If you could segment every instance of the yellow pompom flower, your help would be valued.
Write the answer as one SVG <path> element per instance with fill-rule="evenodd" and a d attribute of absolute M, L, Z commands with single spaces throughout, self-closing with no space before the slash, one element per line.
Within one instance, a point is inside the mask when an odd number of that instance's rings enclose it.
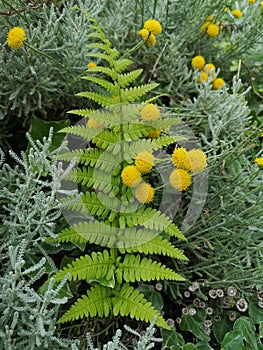
<path fill-rule="evenodd" d="M 205 61 L 204 57 L 199 55 L 200 56 L 197 56 L 193 57 L 191 63 L 192 67 L 193 67 L 198 70 L 201 70 L 205 65 Z"/>
<path fill-rule="evenodd" d="M 199 173 L 204 170 L 207 166 L 207 159 L 206 154 L 202 151 L 198 149 L 193 149 L 187 152 L 191 168 L 191 172 L 195 174 Z"/>
<path fill-rule="evenodd" d="M 148 30 L 144 28 L 145 29 L 141 29 L 139 32 L 139 33 L 142 37 L 142 38 L 145 42 L 148 38 L 150 34 Z"/>
<path fill-rule="evenodd" d="M 210 63 L 208 63 L 204 66 L 203 71 L 206 72 L 208 74 L 210 74 L 211 70 L 214 70 L 214 74 L 216 69 L 216 68 L 214 64 Z"/>
<path fill-rule="evenodd" d="M 140 171 L 139 170 L 135 165 L 129 165 L 124 168 L 121 173 L 121 177 L 124 184 L 129 187 L 134 187 L 142 180 Z"/>
<path fill-rule="evenodd" d="M 175 166 L 179 169 L 183 169 L 187 171 L 189 171 L 191 170 L 191 166 L 187 152 L 185 148 L 181 147 L 175 149 L 172 155 L 172 161 Z"/>
<path fill-rule="evenodd" d="M 263 159 L 261 156 L 260 158 L 256 158 L 255 161 L 258 165 L 259 167 L 263 167 Z"/>
<path fill-rule="evenodd" d="M 89 70 L 90 69 L 93 68 L 97 66 L 96 63 L 92 62 L 89 62 L 87 66 Z"/>
<path fill-rule="evenodd" d="M 212 85 L 215 90 L 217 90 L 225 86 L 225 81 L 221 78 L 217 78 L 213 80 Z"/>
<path fill-rule="evenodd" d="M 254 4 L 255 2 L 255 0 L 247 0 L 250 4 Z"/>
<path fill-rule="evenodd" d="M 177 190 L 180 191 L 186 190 L 191 184 L 191 178 L 190 174 L 186 171 L 182 169 L 174 169 L 170 175 L 169 180 L 169 181 L 172 187 Z"/>
<path fill-rule="evenodd" d="M 162 27 L 159 21 L 151 19 L 147 20 L 144 24 L 144 28 L 148 30 L 151 34 L 155 35 L 159 35 L 162 31 Z"/>
<path fill-rule="evenodd" d="M 92 128 L 98 128 L 102 127 L 102 124 L 98 122 L 92 118 L 89 118 L 88 122 L 87 123 L 87 127 Z"/>
<path fill-rule="evenodd" d="M 214 22 L 215 20 L 216 19 L 212 16 L 208 16 L 206 19 L 206 21 L 210 22 Z"/>
<path fill-rule="evenodd" d="M 149 30 L 144 28 L 145 29 L 141 29 L 139 33 L 141 35 L 143 40 L 146 41 L 146 42 L 149 47 L 153 47 L 154 46 L 156 42 L 156 38 L 155 38 L 154 34 L 150 33 Z"/>
<path fill-rule="evenodd" d="M 242 13 L 240 10 L 236 9 L 232 11 L 233 16 L 237 18 L 241 18 L 243 14 Z"/>
<path fill-rule="evenodd" d="M 263 1 L 261 1 L 260 4 L 261 8 L 263 8 Z"/>
<path fill-rule="evenodd" d="M 210 22 L 208 22 L 208 21 L 204 23 L 201 27 L 201 31 L 205 34 L 206 34 L 208 26 L 212 23 Z"/>
<path fill-rule="evenodd" d="M 135 160 L 135 164 L 141 173 L 149 173 L 154 165 L 154 157 L 150 152 L 146 151 L 142 151 L 136 156 Z"/>
<path fill-rule="evenodd" d="M 148 203 L 152 201 L 154 197 L 154 191 L 153 187 L 149 184 L 143 183 L 141 183 L 136 187 L 135 192 L 135 196 L 138 201 L 143 204 Z"/>
<path fill-rule="evenodd" d="M 152 34 L 151 33 L 147 41 L 146 42 L 149 47 L 153 47 L 156 43 L 156 39 L 154 35 Z"/>
<path fill-rule="evenodd" d="M 142 120 L 149 121 L 158 120 L 160 116 L 160 111 L 156 105 L 150 103 L 142 107 L 141 112 L 141 116 Z"/>
<path fill-rule="evenodd" d="M 19 49 L 23 44 L 26 39 L 26 34 L 24 29 L 20 27 L 14 27 L 10 30 L 9 31 L 7 37 L 7 42 L 9 47 L 13 49 Z"/>
<path fill-rule="evenodd" d="M 206 30 L 207 35 L 213 38 L 217 37 L 219 34 L 219 27 L 215 24 L 209 24 L 207 28 L 207 32 Z"/>
<path fill-rule="evenodd" d="M 197 76 L 196 80 L 198 84 L 202 83 L 206 81 L 208 81 L 208 76 L 206 72 L 204 71 L 203 71 Z"/>

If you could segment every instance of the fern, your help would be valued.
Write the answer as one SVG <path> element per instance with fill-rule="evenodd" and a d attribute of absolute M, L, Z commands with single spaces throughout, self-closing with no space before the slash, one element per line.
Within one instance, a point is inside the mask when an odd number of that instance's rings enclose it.
<path fill-rule="evenodd" d="M 70 113 L 85 117 L 84 124 L 63 128 L 62 132 L 80 137 L 89 145 L 85 150 L 77 149 L 60 155 L 58 159 L 69 162 L 76 158 L 79 166 L 68 173 L 67 180 L 81 186 L 83 193 L 79 196 L 70 197 L 68 208 L 74 214 L 75 212 L 83 214 L 90 219 L 80 220 L 58 234 L 58 242 L 86 243 L 87 254 L 80 256 L 56 273 L 53 277 L 59 283 L 68 273 L 70 281 L 85 281 L 92 284 L 86 295 L 82 295 L 60 319 L 59 323 L 77 320 L 86 317 L 102 317 L 129 316 L 138 320 L 150 322 L 156 316 L 158 326 L 169 329 L 166 322 L 150 302 L 145 299 L 142 293 L 130 285 L 143 281 L 164 280 L 185 281 L 181 275 L 155 260 L 157 254 L 185 261 L 189 261 L 183 252 L 170 241 L 171 236 L 181 240 L 187 240 L 172 220 L 152 205 L 142 205 L 134 200 L 133 189 L 122 183 L 121 172 L 125 166 L 133 163 L 138 153 L 142 151 L 154 152 L 185 138 L 180 136 L 162 135 L 156 139 L 151 139 L 150 134 L 157 130 L 163 131 L 179 122 L 178 118 L 167 117 L 161 110 L 157 120 L 142 120 L 141 111 L 144 104 L 131 104 L 158 86 L 158 84 L 149 84 L 133 85 L 142 73 L 142 69 L 126 70 L 133 62 L 130 58 L 120 57 L 118 50 L 114 49 L 95 19 L 86 13 L 90 19 L 90 27 L 94 32 L 88 36 L 97 40 L 88 46 L 91 51 L 88 56 L 99 59 L 100 64 L 88 71 L 88 75 L 84 79 L 97 85 L 99 89 L 95 92 L 81 92 L 77 95 L 95 102 L 104 108 L 98 110 L 76 109 Z M 92 127 L 85 121 L 91 118 L 99 125 Z M 90 252 L 90 244 L 97 245 L 96 251 Z"/>

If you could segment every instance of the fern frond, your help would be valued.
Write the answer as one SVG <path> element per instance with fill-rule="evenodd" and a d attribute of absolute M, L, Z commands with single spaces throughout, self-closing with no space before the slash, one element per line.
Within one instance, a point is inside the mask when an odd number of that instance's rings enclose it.
<path fill-rule="evenodd" d="M 89 187 L 92 186 L 94 180 L 93 177 L 93 168 L 89 167 L 87 168 L 79 169 L 81 168 L 74 169 L 71 171 L 69 173 L 66 178 L 66 179 L 75 183 L 80 183 Z"/>
<path fill-rule="evenodd" d="M 83 109 L 71 110 L 66 113 L 78 115 L 83 117 L 87 117 L 88 116 L 93 112 L 94 112 L 94 110 L 86 108 L 87 109 Z"/>
<path fill-rule="evenodd" d="M 137 245 L 123 247 L 118 248 L 121 253 L 125 253 L 126 252 L 131 253 L 135 253 L 137 252 L 147 254 L 155 254 L 167 256 L 186 261 L 188 261 L 188 258 L 184 255 L 182 251 L 177 248 L 176 248 L 168 241 L 162 237 L 156 235 L 155 237 L 150 240 L 142 242 L 141 245 L 139 241 Z"/>
<path fill-rule="evenodd" d="M 151 303 L 145 299 L 143 294 L 136 290 L 131 286 L 126 283 L 118 290 L 113 290 L 112 293 L 114 294 L 113 301 L 113 315 L 115 316 L 119 315 L 124 316 L 128 316 L 137 320 L 143 320 L 141 321 L 151 322 L 154 317 L 157 317 L 156 325 L 157 325 L 165 329 L 170 329 L 166 322 L 156 309 L 155 310 Z"/>
<path fill-rule="evenodd" d="M 86 317 L 93 317 L 97 316 L 102 317 L 109 316 L 112 309 L 112 302 L 110 296 L 111 290 L 98 284 L 90 289 L 87 293 L 87 295 L 82 295 L 82 297 L 77 300 L 71 307 L 58 321 L 58 323 L 64 323 L 70 321 L 77 320 Z"/>
<path fill-rule="evenodd" d="M 82 164 L 86 166 L 89 165 L 93 167 L 96 163 L 97 161 L 100 157 L 103 152 L 104 151 L 95 148 L 91 148 L 89 149 L 78 149 L 67 153 L 59 154 L 57 157 L 58 160 L 66 161 L 70 161 L 74 158 L 76 157 L 79 164 Z"/>
<path fill-rule="evenodd" d="M 104 278 L 109 281 L 113 277 L 115 268 L 114 263 L 114 256 L 110 255 L 108 250 L 104 250 L 103 252 L 92 252 L 91 256 L 87 255 L 78 258 L 58 272 L 52 276 L 58 282 L 64 279 L 69 272 L 69 280 L 91 280 Z"/>
<path fill-rule="evenodd" d="M 99 52 L 96 52 L 92 53 L 87 54 L 87 56 L 92 57 L 93 57 L 105 60 L 108 62 L 111 67 L 114 65 L 114 61 L 115 62 L 113 57 L 107 54 L 104 54 Z"/>
<path fill-rule="evenodd" d="M 99 49 L 103 51 L 107 52 L 107 51 L 111 45 L 111 44 L 109 41 L 107 44 L 101 43 L 91 43 L 86 46 L 87 48 L 94 49 Z"/>
<path fill-rule="evenodd" d="M 105 204 L 106 203 L 101 203 L 95 192 L 87 192 L 81 196 L 81 201 L 85 208 L 87 212 L 93 216 L 98 216 L 102 218 L 106 218 L 109 215 L 110 211 Z"/>
<path fill-rule="evenodd" d="M 72 126 L 64 128 L 58 131 L 60 133 L 67 133 L 75 135 L 80 137 L 88 141 L 91 141 L 96 134 L 101 130 L 103 129 L 99 128 L 89 128 L 84 125 L 75 125 L 77 126 Z"/>
<path fill-rule="evenodd" d="M 107 67 L 97 65 L 97 66 L 92 69 L 94 70 L 92 71 L 101 73 L 105 74 L 111 78 L 112 80 L 116 80 L 117 78 L 117 74 L 115 70 Z"/>
<path fill-rule="evenodd" d="M 143 123 L 139 124 L 134 123 L 130 124 L 123 124 L 122 127 L 123 139 L 126 140 L 133 140 L 137 138 L 142 138 L 140 137 L 148 136 L 151 132 L 155 130 L 155 128 L 144 124 Z"/>
<path fill-rule="evenodd" d="M 112 95 L 117 95 L 119 92 L 119 86 L 117 86 L 110 82 L 104 79 L 99 78 L 97 77 L 89 76 L 85 76 L 81 78 L 85 80 L 91 81 L 99 85 L 109 92 Z"/>
<path fill-rule="evenodd" d="M 126 68 L 132 64 L 133 64 L 133 61 L 129 59 L 125 58 L 121 58 L 121 59 L 115 61 L 114 68 L 115 69 L 117 73 L 119 73 L 123 72 Z"/>
<path fill-rule="evenodd" d="M 117 77 L 118 84 L 122 87 L 120 88 L 125 88 L 127 86 L 131 83 L 133 82 L 142 74 L 143 70 L 144 69 L 137 69 L 125 74 L 118 74 Z"/>
<path fill-rule="evenodd" d="M 165 232 L 182 240 L 187 241 L 185 237 L 176 225 L 172 221 L 171 219 L 157 210 L 145 206 L 141 206 L 137 211 L 132 212 L 120 214 L 125 220 L 127 227 L 131 227 L 140 225 L 144 225 L 145 228 L 155 230 L 161 232 Z"/>
<path fill-rule="evenodd" d="M 117 133 L 113 131 L 109 130 L 102 130 L 101 132 L 94 137 L 92 141 L 100 148 L 105 149 L 116 144 L 117 143 L 122 141 L 120 133 Z"/>
<path fill-rule="evenodd" d="M 126 254 L 123 262 L 119 263 L 119 265 L 115 272 L 116 273 L 117 281 L 121 284 L 123 279 L 126 282 L 144 281 L 159 280 L 171 280 L 184 281 L 185 279 L 177 273 L 158 262 L 146 257 L 145 256 L 142 260 L 140 255 L 132 255 Z"/>
<path fill-rule="evenodd" d="M 88 240 L 80 235 L 75 231 L 70 228 L 69 228 L 60 232 L 58 236 L 57 241 L 60 243 L 67 243 L 69 242 L 79 244 L 79 243 L 82 244 L 87 243 Z"/>
<path fill-rule="evenodd" d="M 99 93 L 94 92 L 88 92 L 90 91 L 85 92 L 81 92 L 75 95 L 85 97 L 89 99 L 94 101 L 100 105 L 104 107 L 109 105 L 114 104 L 116 103 L 113 97 L 103 95 Z"/>
<path fill-rule="evenodd" d="M 156 88 L 159 84 L 155 84 L 147 84 L 136 87 L 132 87 L 124 89 L 121 94 L 123 103 L 124 102 L 131 102 L 135 101 L 146 94 L 148 92 Z"/>

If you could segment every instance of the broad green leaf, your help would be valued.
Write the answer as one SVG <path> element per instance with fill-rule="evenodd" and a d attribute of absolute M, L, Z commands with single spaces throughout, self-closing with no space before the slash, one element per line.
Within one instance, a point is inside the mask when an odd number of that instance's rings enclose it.
<path fill-rule="evenodd" d="M 234 323 L 230 321 L 228 315 L 226 314 L 222 314 L 221 316 L 221 320 L 213 323 L 213 332 L 216 339 L 218 343 L 221 343 L 226 333 L 232 330 L 233 324 Z"/>
<path fill-rule="evenodd" d="M 252 346 L 253 350 L 258 350 L 257 342 L 256 340 L 255 327 L 254 323 L 250 318 L 246 317 L 241 317 L 236 320 L 236 321 L 233 328 L 234 331 L 237 331 L 242 335 L 246 342 L 247 343 L 251 346 Z"/>
<path fill-rule="evenodd" d="M 161 329 L 161 333 L 163 341 L 162 342 L 162 350 L 169 349 L 176 347 L 181 346 L 184 344 L 184 340 L 182 335 L 180 333 L 176 332 L 176 330 L 177 329 L 173 328 L 170 330 Z"/>
<path fill-rule="evenodd" d="M 206 342 L 200 341 L 202 342 L 198 342 L 196 345 L 196 348 L 199 350 L 215 350 Z"/>
<path fill-rule="evenodd" d="M 205 341 L 209 341 L 210 337 L 204 333 L 204 314 L 200 308 L 194 316 L 188 314 L 182 316 L 182 320 L 180 326 L 181 330 L 191 332 L 199 339 Z"/>
<path fill-rule="evenodd" d="M 263 313 L 262 308 L 259 307 L 257 301 L 250 299 L 248 305 L 249 303 L 249 316 L 254 322 L 255 323 L 259 323 L 263 321 Z"/>
<path fill-rule="evenodd" d="M 239 331 L 233 331 L 226 333 L 226 334 L 221 344 L 222 348 L 221 350 L 245 350 L 245 348 L 243 342 L 243 338 Z"/>

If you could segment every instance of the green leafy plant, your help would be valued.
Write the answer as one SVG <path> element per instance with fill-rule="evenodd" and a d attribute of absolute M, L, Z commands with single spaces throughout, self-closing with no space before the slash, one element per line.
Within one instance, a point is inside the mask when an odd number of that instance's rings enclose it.
<path fill-rule="evenodd" d="M 61 323 L 85 317 L 129 316 L 138 320 L 149 321 L 156 317 L 158 327 L 170 328 L 161 315 L 136 287 L 137 282 L 168 279 L 183 282 L 183 277 L 155 259 L 156 254 L 187 261 L 186 257 L 170 240 L 180 239 L 185 240 L 184 236 L 170 218 L 156 208 L 160 199 L 157 192 L 155 202 L 147 206 L 147 199 L 141 204 L 134 200 L 134 187 L 122 181 L 123 170 L 132 164 L 138 152 L 158 150 L 175 142 L 177 138 L 164 134 L 157 138 L 150 137 L 154 131 L 162 130 L 179 122 L 177 118 L 166 118 L 163 112 L 159 120 L 142 120 L 140 114 L 145 104 L 128 104 L 143 96 L 158 84 L 148 84 L 135 87 L 130 86 L 143 71 L 138 69 L 125 73 L 126 68 L 132 64 L 132 60 L 126 57 L 119 57 L 119 52 L 113 48 L 95 19 L 88 14 L 91 22 L 90 26 L 95 32 L 89 35 L 98 41 L 90 44 L 88 48 L 100 50 L 92 53 L 88 56 L 108 62 L 108 66 L 96 65 L 89 71 L 100 75 L 88 75 L 85 79 L 96 83 L 101 88 L 96 92 L 83 92 L 78 94 L 94 101 L 105 108 L 96 110 L 84 109 L 70 112 L 85 117 L 84 124 L 65 128 L 61 131 L 79 137 L 85 140 L 87 147 L 83 149 L 76 149 L 58 156 L 60 160 L 68 161 L 78 158 L 78 167 L 69 173 L 68 179 L 79 186 L 84 193 L 80 196 L 71 196 L 69 207 L 72 211 L 84 215 L 84 219 L 59 233 L 58 242 L 86 243 L 99 246 L 94 251 L 76 259 L 53 276 L 56 281 L 61 281 L 69 272 L 71 281 L 85 281 L 91 284 L 91 288 L 75 302 L 59 321 Z M 147 103 L 156 113 L 160 113 L 157 107 Z M 106 80 L 102 74 L 106 75 Z"/>

